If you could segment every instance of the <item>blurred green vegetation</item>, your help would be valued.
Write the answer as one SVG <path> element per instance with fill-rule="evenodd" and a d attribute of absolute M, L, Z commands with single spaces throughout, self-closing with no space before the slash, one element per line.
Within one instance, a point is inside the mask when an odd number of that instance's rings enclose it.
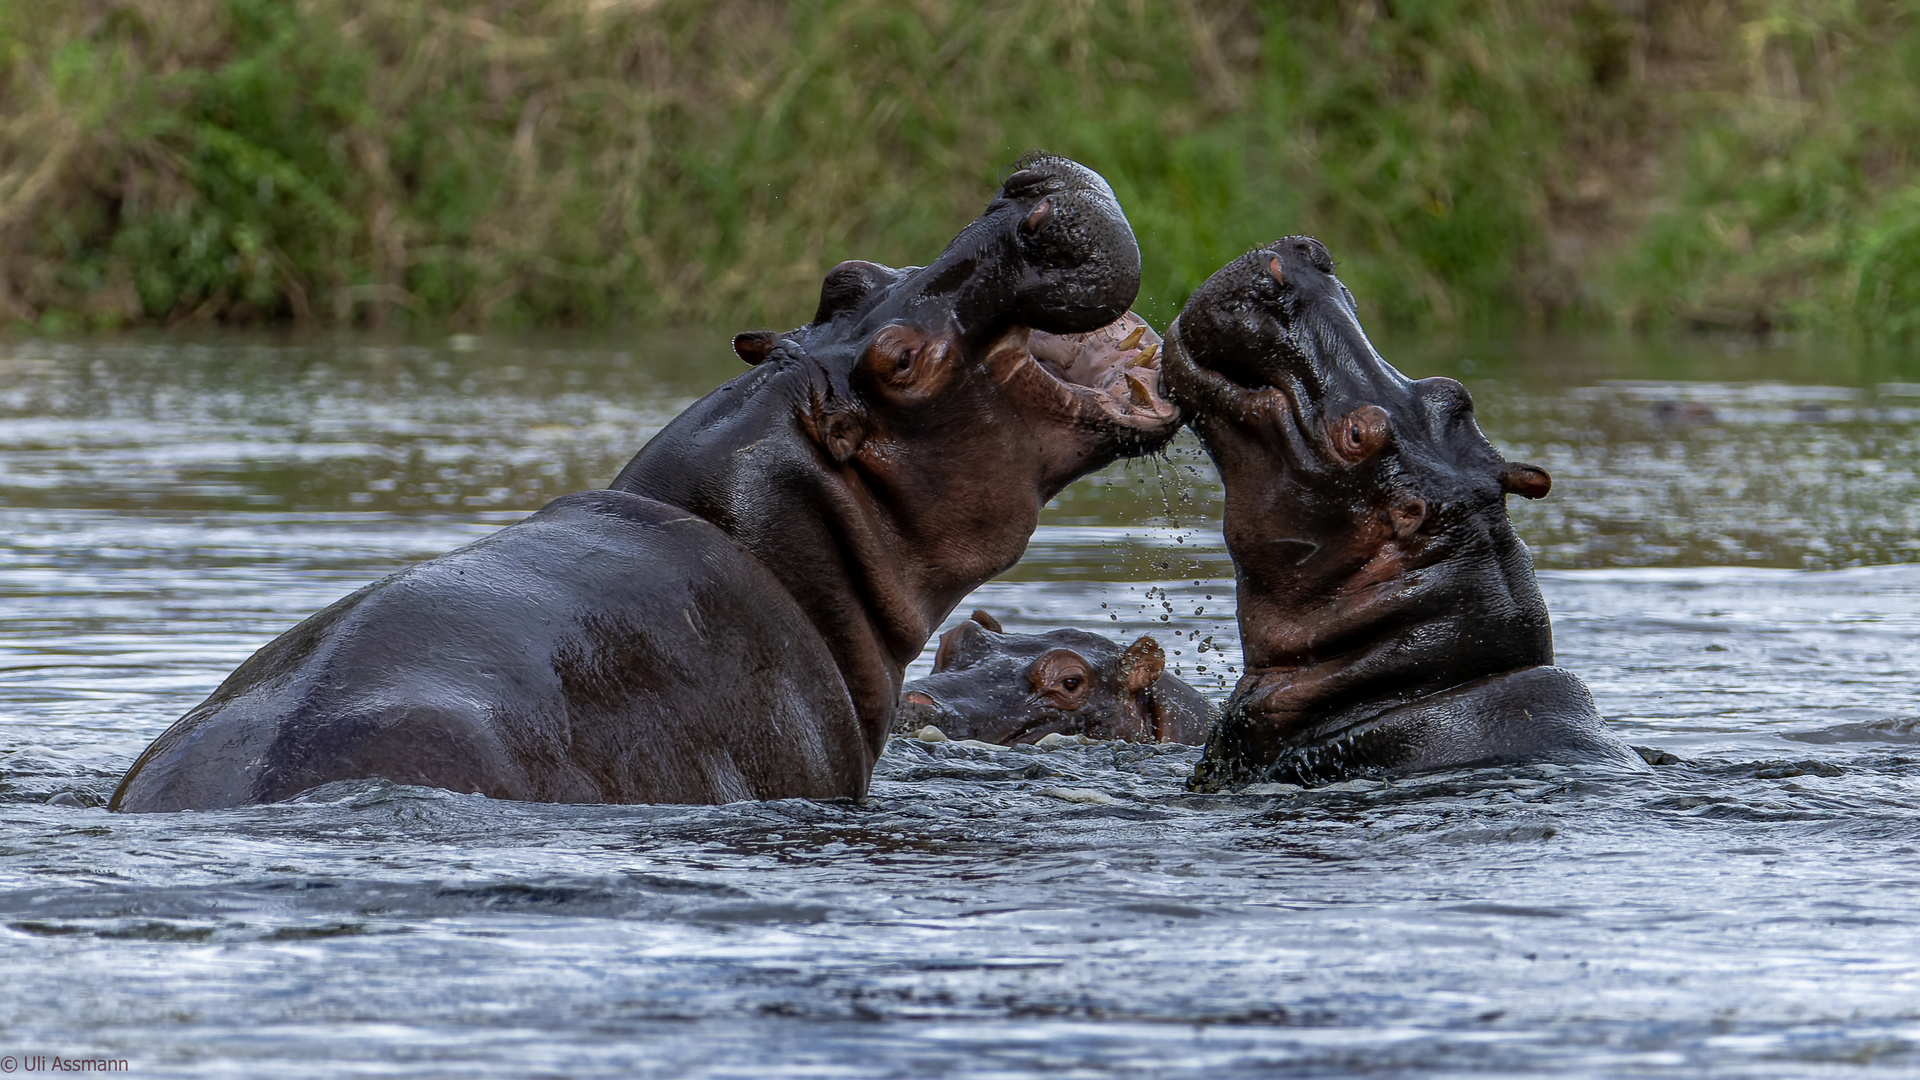
<path fill-rule="evenodd" d="M 1415 0 L 1220 4 L 1071 0 L 218 0 L 0 0 L 0 317 L 50 328 L 209 322 L 379 323 L 399 318 L 465 327 L 688 321 L 787 326 L 807 318 L 823 271 L 844 257 L 923 261 L 986 203 L 1006 165 L 1031 148 L 1067 153 L 1102 171 L 1119 193 L 1145 249 L 1142 311 L 1163 321 L 1216 266 L 1251 246 L 1294 231 L 1326 240 L 1371 320 L 1418 330 L 1497 331 L 1550 324 L 1840 327 L 1879 341 L 1920 334 L 1920 0 Z"/>

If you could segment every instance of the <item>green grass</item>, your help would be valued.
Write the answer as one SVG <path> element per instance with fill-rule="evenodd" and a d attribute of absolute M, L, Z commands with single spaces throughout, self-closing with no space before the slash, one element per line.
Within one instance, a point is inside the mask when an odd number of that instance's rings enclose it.
<path fill-rule="evenodd" d="M 1249 247 L 1292 231 L 1328 242 L 1372 320 L 1414 330 L 1484 331 L 1563 322 L 1841 325 L 1874 338 L 1912 337 L 1920 324 L 1920 188 L 1908 147 L 1920 145 L 1920 34 L 1915 3 L 1679 2 L 1638 18 L 1608 0 L 1214 4 L 1078 0 L 793 0 L 380 0 L 0 0 L 0 317 L 52 328 L 216 321 L 523 326 L 685 321 L 788 326 L 807 317 L 823 270 L 845 257 L 922 261 L 983 206 L 1008 163 L 1032 148 L 1071 154 L 1109 177 L 1135 225 L 1146 256 L 1141 309 L 1163 321 L 1215 267 Z"/>

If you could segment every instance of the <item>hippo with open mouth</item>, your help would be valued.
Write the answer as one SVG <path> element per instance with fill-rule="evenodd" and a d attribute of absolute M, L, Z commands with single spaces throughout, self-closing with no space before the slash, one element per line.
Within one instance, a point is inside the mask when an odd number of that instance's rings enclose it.
<path fill-rule="evenodd" d="M 1169 387 L 1216 464 L 1225 486 L 1224 538 L 1235 564 L 1244 671 L 1208 741 L 1193 784 L 1204 791 L 1269 780 L 1314 785 L 1354 778 L 1388 778 L 1452 768 L 1540 761 L 1602 763 L 1643 770 L 1643 761 L 1604 726 L 1582 681 L 1554 664 L 1551 630 L 1528 551 L 1507 517 L 1504 496 L 1543 497 L 1551 479 L 1538 467 L 1505 461 L 1475 424 L 1467 390 L 1449 378 L 1408 379 L 1380 358 L 1359 325 L 1353 297 L 1334 275 L 1328 250 L 1310 237 L 1289 237 L 1232 261 L 1202 285 L 1167 332 L 1165 366 Z"/>
<path fill-rule="evenodd" d="M 1045 503 L 1079 475 L 1165 443 L 1180 422 L 1130 304 L 1139 288 L 1139 249 L 1112 191 L 1098 174 L 1060 157 L 1023 160 L 985 211 L 928 266 L 899 269 L 853 261 L 828 273 L 814 321 L 794 331 L 742 333 L 734 347 L 755 368 L 698 401 L 651 440 L 605 490 L 572 493 L 482 541 L 400 572 L 335 603 L 266 645 L 139 756 L 112 797 L 113 810 L 158 811 L 269 803 L 331 781 L 372 777 L 511 799 L 560 802 L 674 803 L 863 795 L 894 715 L 904 669 L 960 598 L 1019 559 Z"/>
<path fill-rule="evenodd" d="M 930 676 L 906 683 L 894 730 L 909 731 L 932 725 L 949 737 L 1004 744 L 1033 743 L 1050 734 L 1079 735 L 1105 740 L 1200 743 L 1205 739 L 1209 717 L 1208 701 L 1197 689 L 1166 670 L 1165 650 L 1148 634 L 1125 647 L 1098 634 L 1064 628 L 1039 634 L 1009 634 L 989 612 L 977 611 L 941 635 Z"/>

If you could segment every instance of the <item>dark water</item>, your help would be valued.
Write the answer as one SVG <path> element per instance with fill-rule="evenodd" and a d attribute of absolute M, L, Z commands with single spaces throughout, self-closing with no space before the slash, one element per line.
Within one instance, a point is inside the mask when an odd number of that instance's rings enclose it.
<path fill-rule="evenodd" d="M 134 1076 L 541 1076 L 1483 1075 L 1906 1076 L 1920 1069 L 1920 667 L 1920 379 L 1844 356 L 1697 343 L 1651 357 L 1633 343 L 1539 343 L 1393 356 L 1412 373 L 1466 376 L 1496 443 L 1555 472 L 1553 497 L 1514 510 L 1539 559 L 1561 653 L 1629 741 L 1674 757 L 1649 776 L 1547 767 L 1218 797 L 1183 792 L 1194 751 L 1118 744 L 1011 750 L 895 740 L 866 802 L 598 808 L 519 805 L 373 782 L 328 786 L 290 804 L 241 811 L 128 818 L 95 809 L 134 754 L 253 650 L 299 618 L 384 572 L 479 537 L 563 491 L 601 483 L 667 418 L 732 371 L 719 334 L 608 345 L 36 343 L 0 347 L 0 1056 L 124 1058 Z M 1183 672 L 1218 694 L 1239 661 L 1211 472 L 1185 443 L 1163 458 L 1113 468 L 1063 495 L 1020 567 L 972 599 L 1014 627 L 1159 634 Z"/>

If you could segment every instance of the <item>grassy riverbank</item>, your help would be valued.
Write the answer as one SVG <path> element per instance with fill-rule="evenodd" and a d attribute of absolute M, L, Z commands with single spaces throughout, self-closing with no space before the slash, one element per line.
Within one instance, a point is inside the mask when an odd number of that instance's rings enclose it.
<path fill-rule="evenodd" d="M 1412 328 L 1486 330 L 1551 323 L 1834 327 L 1882 340 L 1920 333 L 1920 2 L 1793 0 L 1595 0 L 1216 5 L 1075 0 L 795 0 L 89 0 L 55 5 L 0 0 L 0 319 L 73 327 L 206 321 L 380 322 L 409 317 L 460 326 L 691 320 L 786 326 L 806 318 L 823 269 L 848 255 L 903 262 L 926 257 L 983 204 L 1006 163 L 1032 147 L 1078 156 L 1112 179 L 1147 252 L 1142 308 L 1162 319 L 1218 264 L 1282 232 L 1309 231 L 1328 241 L 1372 317 Z"/>

